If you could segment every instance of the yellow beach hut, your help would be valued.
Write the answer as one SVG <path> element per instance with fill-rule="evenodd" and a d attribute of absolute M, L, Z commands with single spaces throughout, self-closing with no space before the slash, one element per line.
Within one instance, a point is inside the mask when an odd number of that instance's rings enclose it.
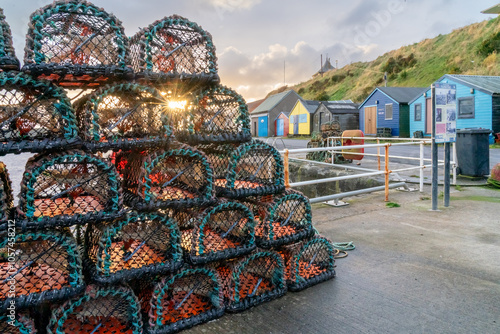
<path fill-rule="evenodd" d="M 301 100 L 299 99 L 296 103 L 290 114 L 289 119 L 289 135 L 310 135 L 312 131 L 312 116 L 319 106 L 320 102 L 319 101 L 305 100 Z"/>

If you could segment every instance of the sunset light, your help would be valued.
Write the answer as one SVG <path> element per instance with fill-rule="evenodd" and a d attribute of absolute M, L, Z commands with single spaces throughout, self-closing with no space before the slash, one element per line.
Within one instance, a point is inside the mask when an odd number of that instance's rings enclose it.
<path fill-rule="evenodd" d="M 173 100 L 168 102 L 168 107 L 171 109 L 185 109 L 187 102 L 186 100 L 180 100 L 182 101 L 174 100 Z"/>

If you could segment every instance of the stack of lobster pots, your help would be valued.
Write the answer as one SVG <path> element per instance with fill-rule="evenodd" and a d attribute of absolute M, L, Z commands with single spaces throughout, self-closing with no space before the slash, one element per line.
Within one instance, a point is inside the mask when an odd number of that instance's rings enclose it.
<path fill-rule="evenodd" d="M 129 38 L 116 17 L 86 1 L 66 0 L 53 3 L 36 11 L 30 17 L 23 68 L 15 57 L 9 28 L 1 12 L 0 67 L 0 155 L 33 153 L 26 165 L 16 206 L 6 165 L 0 162 L 0 333 L 171 333 L 220 317 L 226 312 L 237 312 L 334 277 L 334 250 L 332 244 L 313 230 L 310 203 L 300 192 L 285 188 L 282 158 L 276 148 L 251 138 L 249 116 L 245 100 L 234 91 L 219 84 L 215 51 L 211 35 L 195 23 L 175 15 L 158 20 Z"/>

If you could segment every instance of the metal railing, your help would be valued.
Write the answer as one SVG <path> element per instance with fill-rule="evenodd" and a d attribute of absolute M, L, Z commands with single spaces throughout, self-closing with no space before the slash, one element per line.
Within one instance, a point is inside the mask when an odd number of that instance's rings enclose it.
<path fill-rule="evenodd" d="M 385 201 L 389 201 L 389 189 L 403 186 L 407 188 L 406 183 L 389 184 L 390 175 L 405 171 L 416 170 L 420 170 L 419 189 L 422 193 L 424 185 L 424 169 L 432 167 L 432 164 L 424 164 L 433 160 L 424 157 L 424 146 L 431 143 L 431 139 L 399 138 L 378 138 L 356 137 L 343 138 L 339 137 L 328 137 L 329 147 L 308 148 L 300 149 L 284 149 L 279 152 L 284 155 L 285 179 L 285 185 L 288 187 L 296 187 L 350 179 L 375 176 L 380 175 L 384 175 L 384 186 L 364 189 L 354 191 L 315 198 L 311 199 L 311 203 L 340 199 L 346 197 L 357 195 L 357 194 L 383 190 L 385 191 Z M 301 153 L 326 152 L 331 153 L 332 163 L 325 163 L 302 159 L 299 161 L 306 161 L 339 168 L 356 170 L 362 172 L 358 174 L 333 177 L 290 183 L 289 176 L 289 166 L 290 154 Z M 334 155 L 340 153 L 345 153 L 350 155 L 377 156 L 377 170 L 352 166 L 334 164 Z M 420 145 L 419 157 L 411 157 L 405 156 L 389 155 L 389 148 L 395 146 L 407 146 L 410 145 Z M 391 170 L 389 167 L 389 158 L 394 158 L 419 161 L 419 165 L 415 166 Z M 349 145 L 345 146 L 336 146 L 336 143 L 346 139 L 356 140 L 365 139 L 376 140 L 378 144 Z M 453 184 L 456 184 L 456 150 L 453 146 Z M 378 153 L 367 153 L 353 152 L 354 149 L 376 148 Z M 380 143 L 380 140 L 389 141 L 403 141 L 405 142 L 385 143 Z M 381 170 L 381 158 L 384 157 L 384 170 Z M 438 165 L 444 165 L 444 160 L 439 160 Z M 381 148 L 384 148 L 384 153 L 381 155 Z"/>

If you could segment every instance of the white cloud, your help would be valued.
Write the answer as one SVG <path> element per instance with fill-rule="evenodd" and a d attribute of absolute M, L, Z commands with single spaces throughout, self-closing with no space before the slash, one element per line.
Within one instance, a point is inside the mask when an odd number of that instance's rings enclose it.
<path fill-rule="evenodd" d="M 250 100 L 263 98 L 270 91 L 283 85 L 285 79 L 288 86 L 309 79 L 319 68 L 319 52 L 315 50 L 305 42 L 301 41 L 296 44 L 291 50 L 282 45 L 278 44 L 268 45 L 267 52 L 251 56 L 245 54 L 233 47 L 229 47 L 219 54 L 219 72 L 222 82 L 229 86 L 238 87 L 238 92 Z"/>
<path fill-rule="evenodd" d="M 246 10 L 250 9 L 261 2 L 261 0 L 209 0 L 210 5 L 211 4 L 215 7 L 223 9 L 229 11 L 241 10 L 242 9 Z"/>

